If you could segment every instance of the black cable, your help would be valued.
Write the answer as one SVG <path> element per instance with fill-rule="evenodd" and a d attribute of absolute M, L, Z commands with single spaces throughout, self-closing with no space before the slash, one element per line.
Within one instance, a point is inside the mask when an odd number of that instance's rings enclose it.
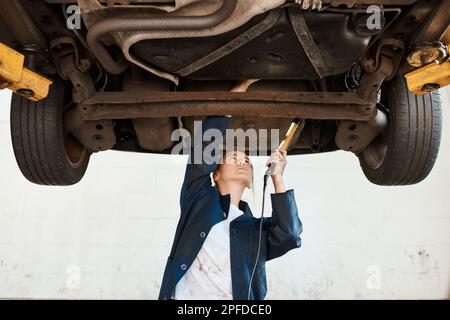
<path fill-rule="evenodd" d="M 254 275 L 258 262 L 260 254 L 261 245 L 262 229 L 264 213 L 265 193 L 267 182 L 269 176 L 270 175 L 266 174 L 264 175 L 263 192 L 262 203 L 261 214 L 259 230 L 259 234 L 258 247 L 257 254 L 252 272 L 249 283 L 247 299 L 250 300 L 250 295 L 251 287 Z"/>

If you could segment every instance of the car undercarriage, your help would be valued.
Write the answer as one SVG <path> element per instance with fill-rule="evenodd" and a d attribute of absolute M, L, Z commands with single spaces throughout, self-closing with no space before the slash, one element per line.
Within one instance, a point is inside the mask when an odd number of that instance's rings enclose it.
<path fill-rule="evenodd" d="M 295 117 L 307 120 L 301 134 L 295 137 L 288 150 L 288 154 L 305 154 L 345 150 L 358 156 L 364 173 L 371 182 L 382 185 L 405 185 L 420 182 L 429 174 L 437 157 L 441 128 L 441 101 L 437 89 L 448 84 L 448 58 L 450 1 L 428 0 L 119 0 L 112 1 L 82 0 L 13 1 L 0 1 L 0 41 L 24 55 L 26 66 L 53 81 L 48 98 L 31 104 L 19 91 L 14 94 L 11 107 L 11 130 L 16 158 L 24 176 L 34 183 L 50 185 L 70 185 L 78 182 L 85 173 L 91 154 L 108 150 L 159 153 L 170 153 L 176 142 L 171 139 L 172 132 L 181 127 L 193 133 L 194 121 L 209 115 L 232 115 L 231 128 L 254 129 L 279 129 L 282 137 Z M 239 92 L 233 89 L 250 80 L 251 84 Z"/>

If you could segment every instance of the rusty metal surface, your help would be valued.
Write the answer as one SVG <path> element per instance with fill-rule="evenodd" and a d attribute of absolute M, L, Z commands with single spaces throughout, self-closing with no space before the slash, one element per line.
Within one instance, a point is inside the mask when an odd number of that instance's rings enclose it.
<path fill-rule="evenodd" d="M 323 5 L 324 4 L 330 4 L 333 6 L 337 6 L 345 4 L 347 7 L 351 7 L 355 5 L 356 4 L 364 4 L 368 5 L 373 4 L 394 5 L 409 5 L 419 0 L 322 0 Z"/>
<path fill-rule="evenodd" d="M 342 150 L 355 152 L 355 153 L 360 151 L 367 147 L 379 134 L 386 130 L 388 123 L 388 117 L 382 110 L 378 110 L 375 118 L 366 122 L 349 121 L 347 120 L 339 121 L 335 141 L 336 145 Z"/>
<path fill-rule="evenodd" d="M 115 40 L 120 48 L 121 47 L 126 59 L 135 64 L 150 72 L 168 79 L 177 83 L 178 79 L 172 73 L 163 72 L 152 65 L 141 60 L 134 56 L 131 49 L 134 45 L 143 41 L 147 41 L 155 39 L 164 39 L 206 37 L 220 35 L 235 29 L 243 25 L 252 18 L 258 15 L 285 4 L 285 0 L 259 0 L 257 1 L 239 0 L 236 9 L 228 19 L 214 27 L 201 30 L 191 30 L 187 28 L 177 30 L 173 30 L 173 28 L 150 31 L 128 32 L 120 32 L 115 35 Z M 195 12 L 198 13 L 209 14 L 214 11 L 205 11 L 212 6 L 207 6 L 203 5 L 195 5 L 180 9 L 182 15 L 191 15 Z M 212 9 L 217 11 L 217 7 Z M 214 4 L 214 2 L 209 3 Z"/>
<path fill-rule="evenodd" d="M 410 5 L 418 0 L 322 0 L 322 3 L 329 4 L 336 6 L 344 4 L 351 6 L 358 4 L 374 4 L 397 5 Z M 100 3 L 104 3 L 106 4 L 110 3 L 114 3 L 141 4 L 159 4 L 170 3 L 175 2 L 178 8 L 197 2 L 201 2 L 206 0 L 181 0 L 177 1 L 167 0 L 121 0 L 117 1 L 107 0 L 99 0 Z M 46 0 L 46 2 L 54 4 L 57 3 L 76 4 L 78 0 Z M 240 0 L 243 1 L 249 1 L 247 0 Z"/>
<path fill-rule="evenodd" d="M 420 30 L 410 41 L 410 45 L 424 41 L 428 41 L 439 40 L 443 34 L 450 23 L 450 0 L 441 0 L 437 6 L 435 6 L 433 12 L 429 17 L 426 23 L 422 25 Z"/>
<path fill-rule="evenodd" d="M 147 118 L 141 119 L 132 119 L 134 129 L 138 140 L 139 145 L 143 148 L 149 150 L 163 151 L 168 149 L 172 147 L 175 142 L 171 140 L 171 136 L 175 128 L 173 119 L 167 118 L 155 118 L 151 119 Z"/>
<path fill-rule="evenodd" d="M 316 44 L 312 35 L 308 28 L 304 15 L 302 11 L 291 8 L 288 11 L 290 20 L 294 31 L 297 37 L 316 72 L 320 79 L 324 78 L 325 76 L 331 74 L 325 60 L 322 55 Z"/>
<path fill-rule="evenodd" d="M 8 26 L 16 40 L 21 44 L 33 44 L 37 45 L 42 49 L 46 49 L 47 45 L 47 40 L 37 27 L 35 23 L 25 9 L 21 2 L 16 0 L 2 0 L 0 3 L 0 19 Z"/>
<path fill-rule="evenodd" d="M 377 68 L 374 72 L 364 74 L 361 81 L 361 85 L 358 90 L 358 93 L 361 98 L 366 101 L 371 101 L 375 103 L 377 100 L 377 93 L 381 86 L 384 81 L 393 74 L 394 67 L 395 61 L 387 56 L 381 55 L 379 61 Z"/>
<path fill-rule="evenodd" d="M 257 24 L 221 47 L 213 51 L 202 58 L 192 63 L 177 71 L 176 74 L 185 77 L 219 60 L 229 54 L 240 48 L 249 42 L 260 36 L 262 34 L 273 27 L 277 22 L 282 14 L 282 10 L 274 10 L 269 13 L 267 17 Z"/>
<path fill-rule="evenodd" d="M 87 42 L 91 51 L 96 57 L 105 69 L 112 74 L 120 74 L 126 69 L 128 65 L 122 61 L 116 61 L 109 53 L 100 40 L 102 36 L 106 35 L 112 32 L 126 32 L 140 30 L 140 32 L 146 31 L 165 30 L 186 30 L 199 31 L 215 27 L 225 21 L 235 11 L 237 0 L 222 1 L 222 5 L 213 13 L 203 16 L 182 16 L 168 15 L 166 18 L 159 15 L 151 16 L 143 16 L 139 14 L 122 17 L 114 17 L 103 20 L 91 27 L 87 35 Z M 177 83 L 176 77 L 167 75 L 169 79 Z"/>
<path fill-rule="evenodd" d="M 84 121 L 81 116 L 81 111 L 77 108 L 72 108 L 63 113 L 63 122 L 64 136 L 67 137 L 71 134 L 84 146 L 92 153 L 112 149 L 116 142 L 116 138 L 114 132 L 114 127 L 112 121 L 110 120 Z"/>
<path fill-rule="evenodd" d="M 410 34 L 405 31 L 411 28 L 412 23 L 418 26 L 414 29 L 414 32 L 408 40 L 407 44 L 407 48 L 411 49 L 416 44 L 425 41 L 429 41 L 438 40 L 444 32 L 448 26 L 450 17 L 448 13 L 450 9 L 450 1 L 446 0 L 441 1 L 433 0 L 428 1 L 420 1 L 409 7 L 405 13 L 405 17 L 409 17 L 399 21 L 399 25 L 395 26 L 389 31 L 390 35 L 401 35 Z M 404 75 L 414 70 L 416 68 L 408 64 L 407 59 L 404 59 L 397 73 Z M 407 50 L 406 54 L 410 54 L 409 50 Z M 410 21 L 413 17 L 415 21 Z"/>
<path fill-rule="evenodd" d="M 367 102 L 354 93 L 336 92 L 262 92 L 258 91 L 240 92 L 208 91 L 172 92 L 152 92 L 144 93 L 141 91 L 137 96 L 135 92 L 102 92 L 98 93 L 93 97 L 85 101 L 84 104 L 100 104 L 104 103 L 117 104 L 152 102 L 163 102 L 196 101 L 205 101 L 209 102 L 220 101 L 235 101 L 239 102 L 252 101 L 283 102 L 290 102 L 294 103 L 299 102 L 342 104 L 352 104 L 365 105 Z"/>
<path fill-rule="evenodd" d="M 98 2 L 110 6 L 114 6 L 112 5 L 118 6 L 131 5 L 129 4 L 136 5 L 149 5 L 153 4 L 157 5 L 163 9 L 168 11 L 172 11 L 197 2 L 203 2 L 208 0 L 98 0 Z M 47 3 L 54 4 L 76 4 L 78 0 L 46 0 Z"/>
<path fill-rule="evenodd" d="M 276 117 L 283 118 L 300 117 L 310 119 L 331 119 L 368 120 L 373 117 L 373 106 L 359 97 L 354 93 L 324 93 L 282 92 L 278 93 L 270 92 L 248 92 L 244 93 L 226 92 L 155 92 L 137 95 L 131 92 L 126 93 L 120 92 L 99 93 L 82 103 L 83 120 L 149 118 L 187 116 L 201 116 L 230 114 L 236 116 L 243 116 Z"/>

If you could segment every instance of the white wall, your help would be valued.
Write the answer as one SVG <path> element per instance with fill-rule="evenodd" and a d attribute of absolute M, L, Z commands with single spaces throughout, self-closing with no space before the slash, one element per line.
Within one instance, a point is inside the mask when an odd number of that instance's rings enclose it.
<path fill-rule="evenodd" d="M 163 270 L 177 223 L 179 196 L 186 158 L 177 159 L 166 156 L 125 153 L 110 151 L 93 156 L 86 176 L 81 183 L 73 187 L 59 188 L 32 185 L 23 178 L 14 160 L 9 131 L 9 93 L 1 92 L 0 100 L 0 298 L 122 298 L 153 299 L 157 298 Z M 442 147 L 434 170 L 425 182 L 411 187 L 379 187 L 366 182 L 355 156 L 344 152 L 317 155 L 289 157 L 285 180 L 288 188 L 294 188 L 304 228 L 302 248 L 292 251 L 283 257 L 267 264 L 269 299 L 361 299 L 374 298 L 429 299 L 450 297 L 450 193 L 450 156 L 449 93 L 447 89 Z M 248 198 L 255 215 L 260 207 L 261 180 L 259 176 L 255 204 Z M 264 160 L 253 159 L 259 165 L 257 171 L 262 176 Z M 265 211 L 270 212 L 270 200 Z"/>

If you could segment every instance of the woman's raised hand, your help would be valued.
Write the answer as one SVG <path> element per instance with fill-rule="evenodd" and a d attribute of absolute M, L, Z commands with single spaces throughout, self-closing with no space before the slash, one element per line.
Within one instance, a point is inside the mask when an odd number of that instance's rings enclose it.
<path fill-rule="evenodd" d="M 275 169 L 272 173 L 272 178 L 277 178 L 275 177 L 281 178 L 284 172 L 285 168 L 287 164 L 287 152 L 278 149 L 273 152 L 269 158 L 266 163 L 267 166 L 272 163 L 275 165 Z"/>

